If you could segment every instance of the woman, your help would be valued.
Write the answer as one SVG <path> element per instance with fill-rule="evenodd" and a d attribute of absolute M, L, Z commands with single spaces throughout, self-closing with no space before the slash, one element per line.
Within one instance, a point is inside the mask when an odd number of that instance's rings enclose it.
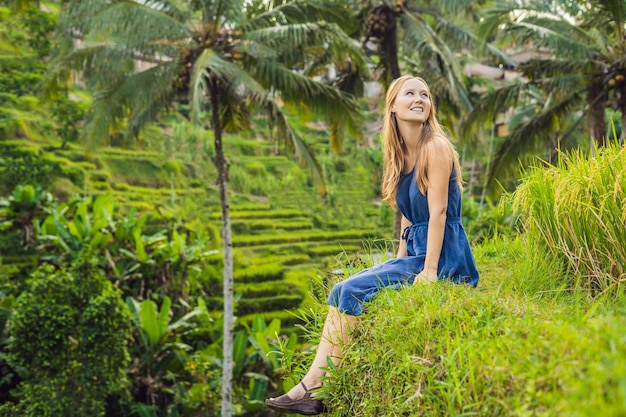
<path fill-rule="evenodd" d="M 461 224 L 461 176 L 458 155 L 439 125 L 429 88 L 422 78 L 406 76 L 393 81 L 387 92 L 383 132 L 384 167 L 382 191 L 384 200 L 403 214 L 401 242 L 396 258 L 362 271 L 339 283 L 332 289 L 328 299 L 329 309 L 319 346 L 310 369 L 301 382 L 284 395 L 266 400 L 268 406 L 281 412 L 311 415 L 323 413 L 324 407 L 322 401 L 315 398 L 315 389 L 321 386 L 328 357 L 338 366 L 341 356 L 341 346 L 345 344 L 364 309 L 364 305 L 384 288 L 399 288 L 404 284 L 429 283 L 442 278 L 476 287 L 479 276 L 466 234 Z"/>

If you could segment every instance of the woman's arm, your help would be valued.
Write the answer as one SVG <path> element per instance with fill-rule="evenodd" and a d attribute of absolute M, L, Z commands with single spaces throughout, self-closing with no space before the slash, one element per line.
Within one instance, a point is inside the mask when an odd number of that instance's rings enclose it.
<path fill-rule="evenodd" d="M 429 216 L 425 263 L 423 271 L 416 277 L 415 281 L 432 282 L 438 280 L 438 264 L 442 249 L 447 213 L 449 180 L 452 171 L 453 161 L 449 148 L 442 140 L 446 139 L 436 137 L 426 144 L 427 160 L 427 167 L 426 172 L 428 180 L 427 200 L 430 218 Z"/>
<path fill-rule="evenodd" d="M 406 228 L 411 226 L 411 222 L 408 220 L 403 216 L 402 216 L 399 239 L 400 241 L 397 256 L 399 258 L 406 256 L 407 256 L 407 242 L 403 239 L 402 238 L 403 233 Z"/>

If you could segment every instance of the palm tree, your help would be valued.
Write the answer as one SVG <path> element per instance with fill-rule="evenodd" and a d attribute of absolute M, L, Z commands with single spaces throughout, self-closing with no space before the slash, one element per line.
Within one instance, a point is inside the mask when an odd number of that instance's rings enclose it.
<path fill-rule="evenodd" d="M 290 125 L 279 101 L 309 108 L 333 125 L 358 132 L 359 120 L 358 107 L 352 96 L 343 94 L 333 86 L 312 80 L 307 74 L 316 74 L 331 63 L 342 73 L 351 72 L 367 73 L 367 69 L 359 47 L 343 32 L 341 24 L 350 21 L 341 2 L 328 1 L 192 0 L 187 9 L 180 9 L 168 0 L 84 0 L 71 3 L 60 19 L 61 49 L 50 79 L 66 76 L 69 70 L 78 70 L 96 94 L 84 132 L 84 139 L 91 143 L 104 143 L 111 132 L 138 133 L 142 127 L 176 102 L 191 103 L 192 121 L 209 125 L 213 132 L 222 217 L 222 236 L 224 263 L 224 326 L 222 394 L 222 416 L 231 416 L 233 308 L 233 266 L 229 200 L 227 191 L 228 168 L 223 149 L 223 131 L 248 127 L 253 111 L 262 112 L 269 119 L 272 133 L 309 166 L 323 193 L 323 181 L 318 164 L 306 145 Z"/>
<path fill-rule="evenodd" d="M 529 97 L 536 98 L 537 89 L 543 93 L 543 99 L 535 102 L 534 114 L 525 121 L 516 125 L 498 149 L 489 174 L 490 180 L 505 172 L 505 167 L 517 166 L 513 161 L 538 149 L 555 144 L 563 149 L 576 145 L 581 123 L 588 122 L 592 146 L 603 147 L 607 141 L 606 106 L 621 111 L 623 126 L 626 119 L 626 38 L 625 34 L 626 4 L 625 0 L 559 1 L 524 0 L 504 2 L 485 12 L 480 34 L 484 39 L 498 39 L 502 44 L 519 45 L 535 53 L 535 57 L 518 65 L 522 76 L 486 95 L 468 116 L 468 133 L 472 127 L 491 122 L 495 114 L 527 102 Z M 562 132 L 556 142 L 553 134 L 556 130 Z"/>

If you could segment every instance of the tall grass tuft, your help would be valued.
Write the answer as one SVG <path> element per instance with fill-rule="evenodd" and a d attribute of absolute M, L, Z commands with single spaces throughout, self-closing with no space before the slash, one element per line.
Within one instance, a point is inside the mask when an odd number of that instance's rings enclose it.
<path fill-rule="evenodd" d="M 587 291 L 593 294 L 617 292 L 626 279 L 626 150 L 615 142 L 596 152 L 596 157 L 587 157 L 581 150 L 562 155 L 558 164 L 546 168 L 537 166 L 527 171 L 521 184 L 511 196 L 514 210 L 522 215 L 527 235 L 537 251 L 547 253 L 570 269 L 568 288 Z"/>

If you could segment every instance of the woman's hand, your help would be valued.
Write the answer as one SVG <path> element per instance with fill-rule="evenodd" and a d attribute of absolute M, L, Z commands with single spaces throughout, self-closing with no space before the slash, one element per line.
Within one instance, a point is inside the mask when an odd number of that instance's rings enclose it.
<path fill-rule="evenodd" d="M 423 270 L 423 271 L 416 275 L 413 285 L 420 283 L 421 284 L 429 284 L 437 281 L 438 279 L 436 272 L 427 272 Z"/>

